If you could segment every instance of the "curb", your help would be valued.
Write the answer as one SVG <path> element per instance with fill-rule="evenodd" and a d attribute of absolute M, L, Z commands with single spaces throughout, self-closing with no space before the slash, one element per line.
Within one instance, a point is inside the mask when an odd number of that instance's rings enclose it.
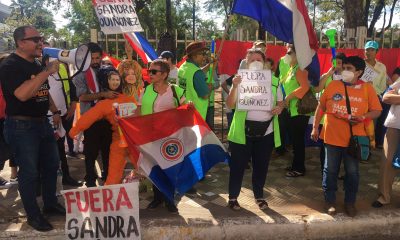
<path fill-rule="evenodd" d="M 352 238 L 361 239 L 369 239 L 373 238 L 380 239 L 387 237 L 400 239 L 400 210 L 381 210 L 362 214 L 354 218 L 349 218 L 342 214 L 338 214 L 334 217 L 325 214 L 301 215 L 277 215 L 227 218 L 214 220 L 198 218 L 194 219 L 193 218 L 184 220 L 171 218 L 157 219 L 143 219 L 141 222 L 141 229 L 142 239 L 210 239 L 233 239 L 237 240 L 246 239 L 265 239 L 288 240 L 307 239 L 311 240 L 318 239 L 348 239 Z M 61 224 L 55 224 L 56 229 L 47 233 L 42 233 L 28 228 L 20 230 L 14 226 L 18 224 L 10 224 L 6 231 L 5 224 L 0 224 L 0 239 L 30 239 L 39 237 L 43 239 L 65 239 L 64 232 L 64 226 Z"/>

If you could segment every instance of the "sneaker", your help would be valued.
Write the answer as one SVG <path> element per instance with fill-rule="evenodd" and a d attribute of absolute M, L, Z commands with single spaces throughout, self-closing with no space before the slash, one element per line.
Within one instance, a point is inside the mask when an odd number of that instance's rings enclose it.
<path fill-rule="evenodd" d="M 344 209 L 346 214 L 350 217 L 355 217 L 357 215 L 357 211 L 354 204 L 346 203 L 345 204 Z"/>
<path fill-rule="evenodd" d="M 383 204 L 381 203 L 377 200 L 375 201 L 370 205 L 373 205 L 371 206 L 375 208 L 379 208 L 383 207 Z"/>
<path fill-rule="evenodd" d="M 268 207 L 268 203 L 263 199 L 258 199 L 257 198 L 256 203 L 261 211 L 262 210 L 269 208 Z"/>
<path fill-rule="evenodd" d="M 10 178 L 10 182 L 9 180 L 10 184 L 14 185 L 18 184 L 18 176 L 14 177 L 16 178 Z"/>
<path fill-rule="evenodd" d="M 0 177 L 0 189 L 7 189 L 11 187 L 12 185 L 11 183 L 4 179 L 5 178 Z"/>
<path fill-rule="evenodd" d="M 233 200 L 229 200 L 228 203 L 228 207 L 233 210 L 236 211 L 240 210 L 241 208 L 237 200 L 235 199 L 231 199 Z"/>
<path fill-rule="evenodd" d="M 165 204 L 167 209 L 170 213 L 174 213 L 174 214 L 178 213 L 178 210 L 176 206 L 172 203 L 166 202 L 166 204 Z"/>
<path fill-rule="evenodd" d="M 325 212 L 330 215 L 332 216 L 336 214 L 336 207 L 334 203 L 330 203 L 328 202 L 326 203 L 325 204 Z"/>

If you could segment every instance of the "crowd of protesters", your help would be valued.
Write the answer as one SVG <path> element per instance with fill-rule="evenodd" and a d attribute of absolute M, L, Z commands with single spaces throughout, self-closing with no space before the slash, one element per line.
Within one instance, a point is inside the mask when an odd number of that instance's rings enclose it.
<path fill-rule="evenodd" d="M 127 158 L 134 159 L 133 153 L 120 145 L 122 140 L 115 117 L 115 103 L 135 104 L 137 115 L 146 115 L 171 109 L 187 103 L 196 109 L 212 130 L 214 126 L 214 90 L 220 87 L 218 76 L 215 71 L 207 75 L 208 67 L 217 60 L 208 57 L 209 51 L 204 42 L 194 42 L 185 47 L 186 61 L 177 69 L 175 55 L 169 51 L 162 52 L 159 58 L 146 66 L 140 64 L 132 58 L 132 50 L 127 46 L 127 58 L 114 67 L 97 43 L 88 43 L 91 60 L 90 68 L 85 72 L 80 72 L 71 80 L 68 66 L 55 60 L 42 59 L 42 49 L 47 46 L 41 34 L 32 26 L 24 26 L 16 29 L 14 33 L 16 52 L 1 57 L 0 74 L 0 148 L 0 171 L 8 158 L 12 170 L 10 182 L 0 177 L 0 190 L 17 184 L 30 226 L 40 231 L 47 231 L 53 228 L 44 216 L 48 214 L 65 215 L 65 208 L 57 202 L 56 191 L 57 170 L 61 169 L 63 175 L 62 184 L 77 187 L 82 186 L 83 182 L 74 179 L 69 172 L 67 155 L 75 156 L 73 138 L 83 132 L 85 165 L 85 187 L 96 187 L 99 183 L 112 184 L 121 183 Z M 341 161 L 344 165 L 345 212 L 352 217 L 356 215 L 356 203 L 360 174 L 358 157 L 350 153 L 349 149 L 354 137 L 368 137 L 371 144 L 375 141 L 376 147 L 384 149 L 384 157 L 381 161 L 378 197 L 371 205 L 378 208 L 390 202 L 391 188 L 397 171 L 391 165 L 394 155 L 398 154 L 400 131 L 399 119 L 400 69 L 396 67 L 391 80 L 387 75 L 385 66 L 375 59 L 379 48 L 377 41 L 368 41 L 365 46 L 365 58 L 337 54 L 337 65 L 322 75 L 318 86 L 311 86 L 307 70 L 299 68 L 295 46 L 287 45 L 287 52 L 274 68 L 274 61 L 265 54 L 267 45 L 262 41 L 255 41 L 240 64 L 239 69 L 257 71 L 266 70 L 271 76 L 272 111 L 237 110 L 238 88 L 242 81 L 240 75 L 223 78 L 221 85 L 225 94 L 229 129 L 228 138 L 231 155 L 228 191 L 229 195 L 228 208 L 240 211 L 239 196 L 245 169 L 252 167 L 252 184 L 255 201 L 260 209 L 269 208 L 263 192 L 272 152 L 284 155 L 291 144 L 293 151 L 293 158 L 285 175 L 288 179 L 306 176 L 306 138 L 319 142 L 322 177 L 322 183 L 326 212 L 332 215 L 336 213 L 336 193 Z M 154 209 L 163 203 L 171 213 L 178 213 L 176 205 L 168 199 L 153 185 L 154 198 L 147 209 Z M 319 95 L 319 103 L 312 113 L 299 112 L 299 104 L 309 92 Z M 367 66 L 377 73 L 370 83 L 361 80 Z M 148 68 L 149 82 L 145 82 L 142 75 L 144 67 Z M 98 158 L 101 162 L 101 176 L 96 172 L 95 163 Z M 314 116 L 311 134 L 307 134 L 310 116 Z M 43 210 L 40 209 L 36 199 L 39 194 L 43 199 Z M 80 118 L 75 117 L 78 102 Z M 72 128 L 73 118 L 77 120 Z M 68 147 L 65 152 L 65 141 Z"/>

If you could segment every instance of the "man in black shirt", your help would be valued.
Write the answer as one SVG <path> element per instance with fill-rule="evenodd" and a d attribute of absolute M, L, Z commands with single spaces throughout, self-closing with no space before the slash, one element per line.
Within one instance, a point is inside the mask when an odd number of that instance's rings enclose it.
<path fill-rule="evenodd" d="M 19 168 L 19 191 L 27 216 L 29 225 L 39 231 L 48 231 L 54 228 L 43 216 L 36 201 L 36 189 L 39 173 L 42 188 L 43 208 L 43 213 L 65 215 L 65 208 L 57 202 L 56 191 L 57 171 L 59 167 L 59 157 L 53 131 L 46 116 L 49 108 L 54 115 L 53 119 L 56 126 L 60 123 L 60 113 L 55 106 L 49 94 L 49 85 L 46 79 L 52 74 L 58 72 L 59 61 L 50 62 L 43 70 L 37 58 L 41 56 L 43 44 L 43 38 L 33 26 L 23 26 L 16 29 L 13 36 L 17 48 L 15 52 L 5 59 L 0 66 L 0 81 L 6 103 L 6 117 L 4 129 L 4 136 L 10 147 Z"/>

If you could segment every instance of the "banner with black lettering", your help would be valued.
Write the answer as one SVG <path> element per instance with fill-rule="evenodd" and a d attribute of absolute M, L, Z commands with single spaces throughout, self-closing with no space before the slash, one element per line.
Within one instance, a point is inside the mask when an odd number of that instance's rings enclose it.
<path fill-rule="evenodd" d="M 130 183 L 104 186 L 93 188 L 87 188 L 67 190 L 61 192 L 65 200 L 66 213 L 65 234 L 67 239 L 141 239 L 140 229 L 139 214 L 138 181 Z"/>
<path fill-rule="evenodd" d="M 267 111 L 271 111 L 273 105 L 272 101 L 271 80 L 271 70 L 254 70 L 240 69 L 237 74 L 242 77 L 242 81 L 238 88 L 238 93 L 237 110 L 250 110 Z"/>
<path fill-rule="evenodd" d="M 143 31 L 136 13 L 132 0 L 92 0 L 99 22 L 102 31 L 106 34 L 115 34 L 133 32 L 139 32 Z"/>

